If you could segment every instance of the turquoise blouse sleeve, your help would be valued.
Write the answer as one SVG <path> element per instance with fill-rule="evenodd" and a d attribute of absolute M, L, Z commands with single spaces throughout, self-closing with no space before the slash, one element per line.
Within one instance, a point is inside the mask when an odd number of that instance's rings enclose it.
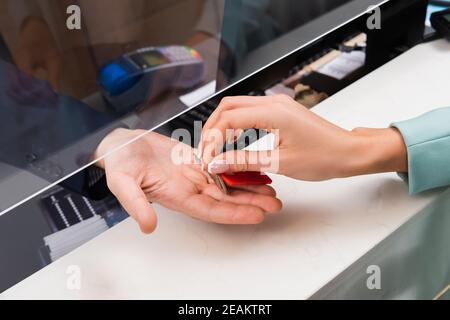
<path fill-rule="evenodd" d="M 408 181 L 410 193 L 413 194 L 439 187 L 450 186 L 450 107 L 435 110 L 413 119 L 401 122 L 395 123 L 392 126 L 397 128 L 401 133 L 405 141 L 408 152 L 408 165 L 409 171 L 407 175 L 401 175 Z"/>

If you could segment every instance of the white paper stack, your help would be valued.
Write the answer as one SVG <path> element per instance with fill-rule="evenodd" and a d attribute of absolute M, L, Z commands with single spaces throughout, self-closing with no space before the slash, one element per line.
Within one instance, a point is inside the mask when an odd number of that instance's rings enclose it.
<path fill-rule="evenodd" d="M 100 216 L 96 216 L 68 228 L 48 236 L 44 238 L 45 245 L 48 247 L 51 261 L 54 261 L 65 255 L 90 240 L 94 238 L 108 229 L 108 226 L 105 220 Z"/>

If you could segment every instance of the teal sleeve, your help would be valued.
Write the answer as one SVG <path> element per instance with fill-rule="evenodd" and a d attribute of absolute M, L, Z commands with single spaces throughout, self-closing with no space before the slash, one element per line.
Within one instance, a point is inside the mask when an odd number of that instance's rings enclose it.
<path fill-rule="evenodd" d="M 441 108 L 425 114 L 416 118 L 402 122 L 394 123 L 392 126 L 397 128 L 401 133 L 407 146 L 408 154 L 408 174 L 402 176 L 408 181 L 410 193 L 413 194 L 431 189 L 450 185 L 450 108 Z"/>

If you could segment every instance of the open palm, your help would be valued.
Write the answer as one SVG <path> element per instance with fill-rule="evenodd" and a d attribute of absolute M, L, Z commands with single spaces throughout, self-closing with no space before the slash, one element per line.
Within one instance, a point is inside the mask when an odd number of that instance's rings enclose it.
<path fill-rule="evenodd" d="M 188 146 L 155 133 L 147 133 L 137 130 L 118 129 L 105 138 L 97 150 L 97 156 L 110 153 L 99 165 L 105 169 L 109 188 L 125 209 L 139 224 L 143 232 L 150 233 L 155 229 L 157 222 L 156 214 L 149 202 L 156 202 L 170 209 L 183 212 L 195 218 L 207 221 L 225 224 L 255 224 L 263 221 L 266 213 L 278 212 L 281 208 L 281 203 L 275 196 L 275 191 L 269 186 L 248 187 L 244 189 L 233 189 L 227 194 L 223 194 L 201 169 L 200 165 L 194 162 L 193 149 Z M 144 135 L 132 143 L 114 152 L 110 152 L 115 148 L 141 135 Z"/>

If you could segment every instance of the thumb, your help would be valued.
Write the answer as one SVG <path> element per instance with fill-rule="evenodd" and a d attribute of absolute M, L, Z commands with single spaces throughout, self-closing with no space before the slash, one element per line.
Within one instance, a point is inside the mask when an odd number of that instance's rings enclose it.
<path fill-rule="evenodd" d="M 237 150 L 235 151 L 229 151 L 222 154 L 213 159 L 213 160 L 208 166 L 209 173 L 214 174 L 241 172 L 258 172 L 277 173 L 278 171 L 279 156 L 277 151 L 253 151 Z"/>
<path fill-rule="evenodd" d="M 147 234 L 151 233 L 155 230 L 157 223 L 157 219 L 156 214 L 145 194 L 132 176 L 121 173 L 114 173 L 109 176 L 107 171 L 107 177 L 108 187 L 115 196 L 127 213 L 137 221 L 140 227 L 142 232 Z"/>

